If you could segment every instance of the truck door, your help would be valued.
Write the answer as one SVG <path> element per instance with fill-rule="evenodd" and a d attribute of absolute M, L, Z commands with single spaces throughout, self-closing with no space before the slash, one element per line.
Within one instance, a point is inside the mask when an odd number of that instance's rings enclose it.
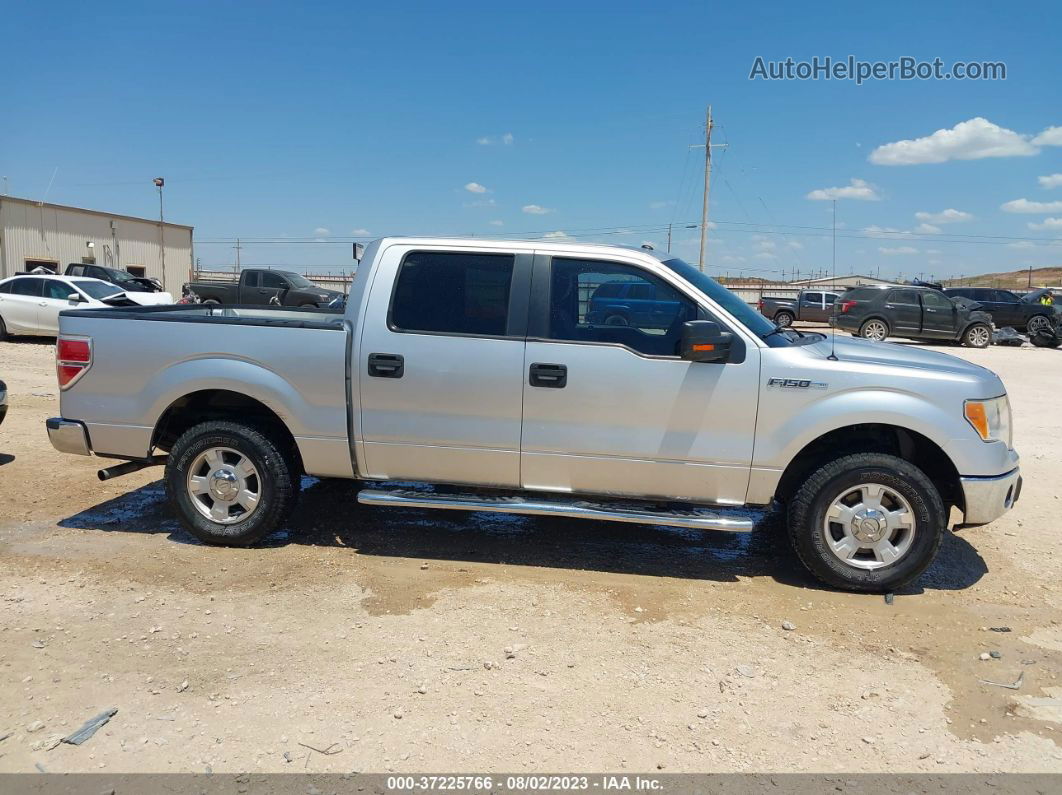
<path fill-rule="evenodd" d="M 677 347 L 685 321 L 706 316 L 695 300 L 661 277 L 640 266 L 618 261 L 536 255 L 527 343 L 523 373 L 523 430 L 521 450 L 521 481 L 524 488 L 560 492 L 601 493 L 742 503 L 748 486 L 759 384 L 759 349 L 736 334 L 741 353 L 729 363 L 693 363 L 678 358 Z M 671 306 L 666 324 L 657 318 L 643 325 L 610 326 L 588 312 L 587 298 L 599 284 L 620 280 L 649 285 L 658 304 Z"/>
<path fill-rule="evenodd" d="M 891 327 L 892 332 L 902 336 L 906 334 L 917 334 L 921 333 L 922 317 L 922 310 L 917 290 L 896 289 L 890 291 L 886 298 L 884 306 L 887 320 Z"/>
<path fill-rule="evenodd" d="M 519 487 L 521 406 L 527 310 L 532 255 L 470 250 L 418 249 L 408 245 L 393 245 L 380 253 L 368 300 L 360 344 L 355 347 L 361 421 L 355 420 L 359 466 L 370 479 L 402 479 Z"/>
<path fill-rule="evenodd" d="M 805 321 L 820 321 L 825 319 L 823 299 L 823 292 L 803 292 L 801 298 L 798 313 L 799 319 Z"/>
<path fill-rule="evenodd" d="M 288 282 L 282 275 L 268 271 L 259 272 L 260 284 L 255 293 L 255 297 L 252 303 L 259 304 L 269 304 L 274 297 L 280 297 L 289 287 Z"/>
<path fill-rule="evenodd" d="M 923 291 L 921 295 L 923 310 L 923 333 L 929 337 L 944 339 L 954 339 L 958 333 L 956 308 L 952 301 L 941 293 L 933 291 Z"/>

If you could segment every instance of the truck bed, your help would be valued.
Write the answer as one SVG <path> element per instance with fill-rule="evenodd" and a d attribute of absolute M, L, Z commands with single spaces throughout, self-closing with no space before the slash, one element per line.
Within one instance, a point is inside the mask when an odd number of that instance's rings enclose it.
<path fill-rule="evenodd" d="M 253 399 L 274 413 L 294 435 L 308 473 L 351 478 L 352 470 L 348 433 L 346 369 L 347 335 L 342 314 L 307 309 L 229 306 L 174 305 L 62 312 L 60 318 L 61 336 L 91 338 L 92 364 L 72 386 L 61 393 L 63 416 L 85 418 L 92 449 L 96 454 L 125 458 L 144 458 L 151 451 L 154 430 L 168 410 L 193 396 L 221 391 Z"/>

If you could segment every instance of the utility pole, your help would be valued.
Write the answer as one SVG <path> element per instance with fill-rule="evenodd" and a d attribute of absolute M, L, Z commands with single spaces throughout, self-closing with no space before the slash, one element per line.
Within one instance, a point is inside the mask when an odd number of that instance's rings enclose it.
<path fill-rule="evenodd" d="M 1030 264 L 1028 271 L 1028 283 L 1027 285 L 1030 290 L 1032 287 L 1032 267 Z"/>
<path fill-rule="evenodd" d="M 667 252 L 669 253 L 671 252 L 672 232 L 672 224 L 669 222 L 667 232 Z"/>
<path fill-rule="evenodd" d="M 166 285 L 165 251 L 164 234 L 163 194 L 164 178 L 158 177 L 153 180 L 154 184 L 158 189 L 160 212 L 159 234 L 160 256 L 160 260 L 162 275 L 161 281 L 164 289 Z"/>
<path fill-rule="evenodd" d="M 714 124 L 712 119 L 711 106 L 708 104 L 706 113 L 705 134 L 705 164 L 700 243 L 700 253 L 698 267 L 703 273 L 705 266 L 708 220 L 708 207 L 710 184 L 711 160 L 711 151 L 713 147 L 725 147 L 727 144 L 711 144 L 711 135 Z M 700 148 L 698 144 L 695 148 Z"/>
<path fill-rule="evenodd" d="M 236 244 L 233 248 L 235 249 L 235 268 L 237 273 L 239 273 L 241 268 L 240 259 L 240 252 L 242 248 L 240 241 L 240 237 L 236 239 Z"/>

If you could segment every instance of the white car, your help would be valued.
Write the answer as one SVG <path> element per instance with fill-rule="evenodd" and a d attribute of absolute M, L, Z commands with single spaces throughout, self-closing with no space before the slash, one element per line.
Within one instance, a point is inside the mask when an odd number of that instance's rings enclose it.
<path fill-rule="evenodd" d="M 57 336 L 60 311 L 73 309 L 102 308 L 134 304 L 121 289 L 105 281 L 90 278 L 27 274 L 0 280 L 0 341 L 11 335 Z"/>

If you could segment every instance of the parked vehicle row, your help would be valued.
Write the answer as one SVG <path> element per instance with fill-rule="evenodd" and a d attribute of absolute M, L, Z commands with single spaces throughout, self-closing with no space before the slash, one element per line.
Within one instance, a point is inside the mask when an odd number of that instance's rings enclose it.
<path fill-rule="evenodd" d="M 952 298 L 964 298 L 978 303 L 980 309 L 990 314 L 997 327 L 1012 327 L 1018 330 L 1033 333 L 1051 329 L 1055 310 L 1053 306 L 1043 305 L 1033 300 L 1024 300 L 1011 291 L 991 288 L 965 287 L 944 288 L 944 294 Z"/>
<path fill-rule="evenodd" d="M 1000 378 L 983 368 L 937 352 L 781 329 L 702 272 L 677 258 L 644 250 L 564 242 L 387 238 L 367 247 L 342 316 L 286 309 L 189 305 L 62 312 L 56 353 L 61 415 L 46 422 L 50 441 L 59 451 L 128 461 L 100 471 L 101 479 L 163 462 L 169 503 L 190 533 L 210 544 L 250 545 L 282 526 L 296 505 L 302 474 L 359 480 L 358 502 L 378 506 L 501 512 L 611 520 L 721 531 L 748 531 L 760 526 L 772 503 L 781 506 L 791 544 L 809 571 L 827 584 L 859 591 L 890 591 L 918 576 L 933 560 L 954 506 L 968 525 L 990 522 L 1012 507 L 1022 491 L 1018 454 L 1012 449 L 1009 401 Z M 636 299 L 652 303 L 617 323 L 615 302 Z"/>
<path fill-rule="evenodd" d="M 837 313 L 830 319 L 833 326 L 869 340 L 881 341 L 891 336 L 912 339 L 944 340 L 961 343 L 970 347 L 983 348 L 991 344 L 992 316 L 981 310 L 976 302 L 961 298 L 952 299 L 935 289 L 911 286 L 876 285 L 853 288 L 845 292 L 837 301 Z"/>
<path fill-rule="evenodd" d="M 134 302 L 141 305 L 173 304 L 173 296 L 164 290 L 158 280 L 145 277 L 137 277 L 127 271 L 93 264 L 72 263 L 68 265 L 64 272 L 66 276 L 94 278 L 111 283 L 125 291 Z"/>

